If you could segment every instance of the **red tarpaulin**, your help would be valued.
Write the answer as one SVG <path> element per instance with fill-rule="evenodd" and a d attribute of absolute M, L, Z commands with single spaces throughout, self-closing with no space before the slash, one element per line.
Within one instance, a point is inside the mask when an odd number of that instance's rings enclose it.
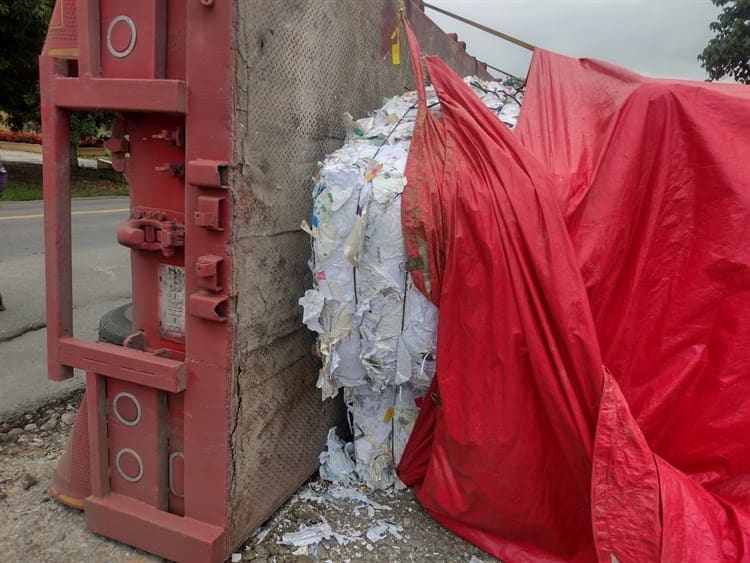
<path fill-rule="evenodd" d="M 508 561 L 737 561 L 749 559 L 750 509 L 750 177 L 750 94 L 745 86 L 648 79 L 608 64 L 537 51 L 532 63 L 522 115 L 514 136 L 438 58 L 424 60 L 441 103 L 441 120 L 429 113 L 422 93 L 402 204 L 404 233 L 416 283 L 440 309 L 437 374 L 399 468 L 401 478 L 416 489 L 420 502 L 437 520 L 490 553 Z M 417 45 L 407 29 L 414 58 Z M 418 84 L 422 84 L 420 65 L 415 65 Z"/>

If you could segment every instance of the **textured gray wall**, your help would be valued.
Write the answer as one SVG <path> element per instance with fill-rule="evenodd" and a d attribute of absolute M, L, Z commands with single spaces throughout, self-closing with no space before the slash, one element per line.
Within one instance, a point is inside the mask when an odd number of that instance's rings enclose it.
<path fill-rule="evenodd" d="M 327 429 L 333 424 L 338 411 L 330 400 L 324 405 L 314 384 L 318 373 L 311 355 L 312 337 L 303 326 L 297 300 L 311 284 L 307 266 L 311 250 L 307 235 L 299 229 L 301 221 L 310 217 L 312 180 L 320 160 L 343 144 L 342 113 L 362 117 L 381 105 L 384 98 L 414 87 L 405 43 L 400 67 L 391 64 L 387 46 L 396 21 L 397 1 L 351 0 L 276 0 L 272 2 L 236 1 L 234 112 L 235 172 L 232 182 L 234 209 L 232 250 L 234 262 L 233 292 L 236 296 L 236 327 L 234 353 L 235 403 L 235 430 L 233 434 L 234 472 L 232 496 L 233 544 L 243 540 L 316 469 Z M 440 55 L 463 75 L 484 71 L 456 42 L 443 34 L 417 9 L 410 10 L 410 18 L 426 52 Z"/>

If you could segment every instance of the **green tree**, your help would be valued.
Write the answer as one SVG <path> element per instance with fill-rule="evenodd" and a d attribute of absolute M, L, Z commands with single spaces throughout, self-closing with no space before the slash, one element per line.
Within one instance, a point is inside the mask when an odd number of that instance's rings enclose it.
<path fill-rule="evenodd" d="M 750 83 L 750 0 L 710 0 L 718 7 L 722 8 L 717 20 L 710 24 L 710 29 L 716 34 L 698 57 L 702 67 L 707 71 L 711 80 L 717 80 L 728 75 L 742 83 Z"/>
<path fill-rule="evenodd" d="M 0 4 L 0 110 L 7 114 L 8 125 L 15 130 L 21 130 L 28 122 L 39 123 L 39 100 L 38 67 L 37 59 L 42 49 L 52 11 L 54 0 L 3 0 Z"/>
<path fill-rule="evenodd" d="M 7 115 L 7 125 L 13 130 L 20 130 L 28 126 L 38 129 L 40 125 L 40 111 L 38 57 L 42 50 L 55 0 L 0 0 L 0 110 Z M 111 127 L 113 115 L 79 112 L 71 115 L 71 139 L 70 160 L 72 167 L 78 167 L 76 151 L 81 139 L 97 136 L 101 130 Z"/>
<path fill-rule="evenodd" d="M 75 168 L 79 167 L 77 156 L 77 150 L 81 140 L 97 137 L 104 131 L 111 129 L 112 124 L 116 116 L 114 113 L 73 112 L 70 118 L 70 165 Z"/>

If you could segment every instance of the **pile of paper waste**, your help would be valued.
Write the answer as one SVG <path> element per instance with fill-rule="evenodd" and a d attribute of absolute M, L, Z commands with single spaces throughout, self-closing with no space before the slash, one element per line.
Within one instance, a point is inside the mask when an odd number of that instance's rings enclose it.
<path fill-rule="evenodd" d="M 435 371 L 438 310 L 413 286 L 407 271 L 401 223 L 401 194 L 406 184 L 404 173 L 417 112 L 416 91 L 391 98 L 369 118 L 355 120 L 346 114 L 347 140 L 343 147 L 326 158 L 314 183 L 312 225 L 302 224 L 312 239 L 312 257 L 310 263 L 315 285 L 300 301 L 304 309 L 303 319 L 308 328 L 318 333 L 318 350 L 323 363 L 317 384 L 325 400 L 336 395 L 342 387 L 353 434 L 353 443 L 344 443 L 331 428 L 327 450 L 321 454 L 321 475 L 324 479 L 351 484 L 363 483 L 373 488 L 387 488 L 396 482 L 395 470 L 419 412 L 416 400 L 426 393 Z M 513 129 L 520 113 L 523 91 L 519 85 L 468 78 L 464 79 L 496 116 Z M 441 112 L 433 90 L 428 88 L 428 105 L 437 116 Z"/>

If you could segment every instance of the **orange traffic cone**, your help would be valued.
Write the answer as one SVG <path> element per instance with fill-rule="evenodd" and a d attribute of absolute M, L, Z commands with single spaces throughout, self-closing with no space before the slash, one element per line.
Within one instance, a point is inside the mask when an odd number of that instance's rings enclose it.
<path fill-rule="evenodd" d="M 83 401 L 78 410 L 64 453 L 59 460 L 49 487 L 49 493 L 58 501 L 70 507 L 81 510 L 84 506 L 84 499 L 91 494 L 87 413 L 86 398 L 84 393 Z"/>

